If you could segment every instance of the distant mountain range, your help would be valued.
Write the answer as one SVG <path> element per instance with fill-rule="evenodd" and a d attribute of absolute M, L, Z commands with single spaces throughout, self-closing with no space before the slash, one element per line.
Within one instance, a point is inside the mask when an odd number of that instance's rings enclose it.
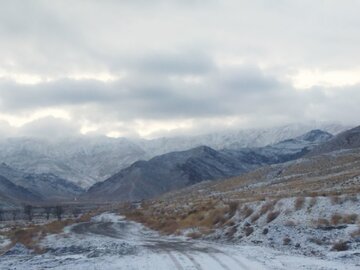
<path fill-rule="evenodd" d="M 201 146 L 185 151 L 173 152 L 155 157 L 147 161 L 138 161 L 129 167 L 122 170 L 105 181 L 96 184 L 90 188 L 83 198 L 88 199 L 106 201 L 116 200 L 117 201 L 131 201 L 151 198 L 168 191 L 181 188 L 198 183 L 205 180 L 223 179 L 242 174 L 264 165 L 280 163 L 296 159 L 305 155 L 311 151 L 314 147 L 322 143 L 329 141 L 333 136 L 329 133 L 319 130 L 313 130 L 303 135 L 293 139 L 289 139 L 276 144 L 258 148 L 249 148 L 216 150 L 206 146 Z"/>
<path fill-rule="evenodd" d="M 75 200 L 79 195 L 83 193 L 85 190 L 68 181 L 60 178 L 52 174 L 29 174 L 12 168 L 3 162 L 0 166 L 0 204 L 12 205 L 22 203 L 31 203 L 63 201 Z"/>
<path fill-rule="evenodd" d="M 14 141 L 7 141 L 7 148 L 0 154 L 15 153 L 21 156 L 17 164 L 28 164 L 29 171 L 14 168 L 6 163 L 0 164 L 0 205 L 14 205 L 27 202 L 36 203 L 62 201 L 71 201 L 75 199 L 90 201 L 133 201 L 152 198 L 166 192 L 179 189 L 205 181 L 219 180 L 243 174 L 263 166 L 282 163 L 305 157 L 360 147 L 360 126 L 340 133 L 335 137 L 328 132 L 316 129 L 299 136 L 262 147 L 225 148 L 215 149 L 208 146 L 200 146 L 182 151 L 175 151 L 160 155 L 147 160 L 138 160 L 122 170 L 119 164 L 118 171 L 104 181 L 96 183 L 86 191 L 71 181 L 61 177 L 51 172 L 51 168 L 48 164 L 55 164 L 56 157 L 60 156 L 64 159 L 64 152 L 72 158 L 73 164 L 55 167 L 55 169 L 70 169 L 70 175 L 76 166 L 79 175 L 90 175 L 101 172 L 105 175 L 110 174 L 106 171 L 114 171 L 118 161 L 115 157 L 119 156 L 121 165 L 125 159 L 128 163 L 137 156 L 146 155 L 145 151 L 139 146 L 125 139 L 114 139 L 94 138 L 85 142 L 79 139 L 64 141 L 56 146 L 67 145 L 68 148 L 62 150 L 61 154 L 54 152 L 54 148 L 40 142 L 32 144 L 33 140 L 22 140 L 23 144 L 15 145 Z M 85 168 L 92 168 L 91 173 L 85 172 Z M 39 164 L 46 164 L 43 169 Z M 16 161 L 15 154 L 11 160 Z M 41 172 L 45 168 L 50 171 Z M 93 145 L 88 150 L 87 145 Z"/>
<path fill-rule="evenodd" d="M 288 125 L 274 128 L 230 131 L 221 132 L 198 136 L 183 136 L 150 140 L 140 139 L 133 140 L 124 138 L 92 137 L 87 136 L 53 140 L 48 140 L 33 138 L 13 138 L 0 140 L 0 162 L 4 162 L 13 168 L 31 174 L 52 174 L 84 188 L 88 188 L 95 183 L 103 181 L 139 160 L 148 160 L 156 156 L 171 152 L 187 150 L 205 145 L 216 150 L 235 150 L 252 147 L 261 147 L 296 137 L 314 129 L 320 129 L 335 134 L 347 129 L 347 127 L 335 124 L 310 124 L 306 125 L 299 124 L 295 125 Z"/>

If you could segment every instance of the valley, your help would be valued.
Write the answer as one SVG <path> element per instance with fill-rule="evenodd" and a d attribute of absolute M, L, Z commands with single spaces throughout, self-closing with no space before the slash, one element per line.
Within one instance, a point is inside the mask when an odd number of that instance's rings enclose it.
<path fill-rule="evenodd" d="M 246 269 L 344 269 L 357 269 L 360 264 L 360 150 L 360 128 L 354 128 L 334 136 L 321 130 L 312 130 L 302 135 L 262 147 L 216 150 L 206 146 L 164 154 L 145 161 L 138 161 L 103 182 L 98 183 L 85 191 L 71 182 L 51 175 L 52 182 L 47 180 L 48 174 L 30 174 L 12 168 L 5 163 L 0 166 L 5 190 L 2 201 L 0 237 L 1 261 L 6 269 L 15 269 L 25 267 L 36 269 L 50 263 L 50 268 L 57 269 L 77 268 L 84 269 L 92 265 L 102 269 L 107 267 L 111 269 L 120 265 L 125 269 L 152 269 L 151 263 L 156 262 L 156 269 Z"/>

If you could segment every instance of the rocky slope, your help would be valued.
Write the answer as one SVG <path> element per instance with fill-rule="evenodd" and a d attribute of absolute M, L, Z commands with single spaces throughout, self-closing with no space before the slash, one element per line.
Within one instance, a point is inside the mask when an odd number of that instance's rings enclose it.
<path fill-rule="evenodd" d="M 158 156 L 147 161 L 139 161 L 127 168 L 121 171 L 103 182 L 96 184 L 90 188 L 84 197 L 88 199 L 95 198 L 103 200 L 133 201 L 150 198 L 171 190 L 182 188 L 206 180 L 222 179 L 244 173 L 263 165 L 279 163 L 299 158 L 309 152 L 314 146 L 331 138 L 331 134 L 319 130 L 315 130 L 296 138 L 261 148 L 247 148 L 236 150 L 223 150 L 217 151 L 209 147 L 203 146 L 186 151 L 174 152 Z"/>

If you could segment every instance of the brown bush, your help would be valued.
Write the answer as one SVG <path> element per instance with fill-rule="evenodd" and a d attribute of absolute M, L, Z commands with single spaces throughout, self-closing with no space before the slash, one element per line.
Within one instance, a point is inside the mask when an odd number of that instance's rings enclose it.
<path fill-rule="evenodd" d="M 344 241 L 340 241 L 336 243 L 332 246 L 331 251 L 345 251 L 349 249 L 348 243 Z"/>
<path fill-rule="evenodd" d="M 233 217 L 235 214 L 239 206 L 239 202 L 235 201 L 232 201 L 228 203 L 229 209 L 229 217 Z"/>
<path fill-rule="evenodd" d="M 273 211 L 269 213 L 268 214 L 266 219 L 267 223 L 269 223 L 276 219 L 279 215 L 281 213 L 278 211 Z"/>
<path fill-rule="evenodd" d="M 315 206 L 317 202 L 317 197 L 312 197 L 309 202 L 309 206 L 310 210 L 313 206 Z"/>
<path fill-rule="evenodd" d="M 305 198 L 303 197 L 297 197 L 294 203 L 294 209 L 297 211 L 302 209 L 304 205 L 305 201 Z"/>
<path fill-rule="evenodd" d="M 188 237 L 192 238 L 193 239 L 198 239 L 202 237 L 202 234 L 199 232 L 190 232 L 192 233 L 188 233 L 187 236 Z"/>
<path fill-rule="evenodd" d="M 242 214 L 244 218 L 246 218 L 253 214 L 254 210 L 246 205 L 242 208 L 241 213 Z"/>
<path fill-rule="evenodd" d="M 270 201 L 265 203 L 261 206 L 259 214 L 260 214 L 260 216 L 264 215 L 264 214 L 273 209 L 275 205 L 278 202 L 274 200 L 272 201 Z"/>
<path fill-rule="evenodd" d="M 347 214 L 349 215 L 344 215 L 343 218 L 343 222 L 346 224 L 355 224 L 358 218 L 358 215 L 356 214 Z"/>
<path fill-rule="evenodd" d="M 237 227 L 235 226 L 232 227 L 224 234 L 229 237 L 233 237 L 234 235 L 237 231 Z"/>
<path fill-rule="evenodd" d="M 327 219 L 323 218 L 319 218 L 318 220 L 314 221 L 315 225 L 318 227 L 323 227 L 330 226 L 330 223 Z"/>
<path fill-rule="evenodd" d="M 342 201 L 340 197 L 338 196 L 331 196 L 330 199 L 332 204 L 334 205 L 342 203 Z"/>
<path fill-rule="evenodd" d="M 340 214 L 336 213 L 332 215 L 331 218 L 331 224 L 335 226 L 341 223 L 342 221 L 342 216 Z"/>
<path fill-rule="evenodd" d="M 310 238 L 309 241 L 316 244 L 320 246 L 324 244 L 324 243 L 321 239 L 315 238 Z"/>
<path fill-rule="evenodd" d="M 251 215 L 250 221 L 253 223 L 257 221 L 260 217 L 261 216 L 260 213 L 258 213 L 256 214 L 252 216 Z"/>
<path fill-rule="evenodd" d="M 296 224 L 293 220 L 287 220 L 284 225 L 289 227 L 293 227 L 297 225 Z"/>
<path fill-rule="evenodd" d="M 289 245 L 291 243 L 291 239 L 289 237 L 285 237 L 284 239 L 283 237 L 283 245 Z"/>
<path fill-rule="evenodd" d="M 253 227 L 249 226 L 245 227 L 243 228 L 245 229 L 243 229 L 246 236 L 247 236 L 251 235 L 254 231 Z"/>

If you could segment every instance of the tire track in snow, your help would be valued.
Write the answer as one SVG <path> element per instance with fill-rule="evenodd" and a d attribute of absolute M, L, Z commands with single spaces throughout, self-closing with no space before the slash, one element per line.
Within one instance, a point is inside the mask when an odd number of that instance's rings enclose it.
<path fill-rule="evenodd" d="M 216 249 L 217 252 L 231 259 L 237 263 L 240 268 L 241 266 L 241 269 L 245 270 L 249 270 L 251 269 L 247 266 L 241 261 L 237 258 L 235 258 L 235 257 L 224 252 L 218 249 Z"/>
<path fill-rule="evenodd" d="M 226 265 L 218 258 L 214 255 L 216 254 L 211 254 L 211 257 L 210 254 L 207 254 L 220 265 L 226 270 L 233 270 Z"/>
<path fill-rule="evenodd" d="M 169 251 L 167 251 L 167 253 L 170 258 L 174 264 L 177 270 L 184 270 L 184 269 L 181 264 L 175 256 Z"/>
<path fill-rule="evenodd" d="M 191 261 L 197 270 L 203 270 L 203 269 L 199 263 L 190 255 L 186 253 L 182 252 L 179 252 Z"/>

